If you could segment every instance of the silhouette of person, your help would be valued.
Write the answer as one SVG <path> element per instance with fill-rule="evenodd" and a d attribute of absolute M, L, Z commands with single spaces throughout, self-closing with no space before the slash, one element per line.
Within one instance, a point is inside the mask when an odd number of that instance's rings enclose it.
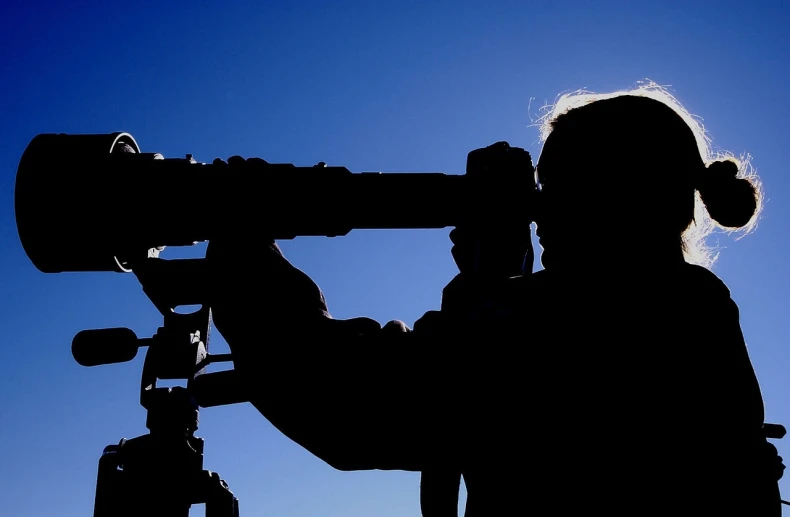
<path fill-rule="evenodd" d="M 651 514 L 780 516 L 777 482 L 784 467 L 763 433 L 763 401 L 740 326 L 738 309 L 724 283 L 709 270 L 713 256 L 703 240 L 715 227 L 751 229 L 761 208 L 761 186 L 737 159 L 712 157 L 702 127 L 668 94 L 656 86 L 608 95 L 568 95 L 543 120 L 544 143 L 537 166 L 538 192 L 535 218 L 544 268 L 533 274 L 529 257 L 525 269 L 485 278 L 464 271 L 470 240 L 479 239 L 464 228 L 450 233 L 460 273 L 443 292 L 450 310 L 429 312 L 411 328 L 398 320 L 382 325 L 368 318 L 333 320 L 321 291 L 307 275 L 289 263 L 263 228 L 260 243 L 241 238 L 249 228 L 210 243 L 207 257 L 212 267 L 212 308 L 215 325 L 228 342 L 252 403 L 279 430 L 333 467 L 343 470 L 393 469 L 424 472 L 423 484 L 432 488 L 421 503 L 426 517 L 457 513 L 458 473 L 463 473 L 468 493 L 467 517 L 530 511 L 554 515 L 596 510 L 611 515 Z M 514 264 L 531 255 L 524 234 L 492 231 L 487 242 Z"/>

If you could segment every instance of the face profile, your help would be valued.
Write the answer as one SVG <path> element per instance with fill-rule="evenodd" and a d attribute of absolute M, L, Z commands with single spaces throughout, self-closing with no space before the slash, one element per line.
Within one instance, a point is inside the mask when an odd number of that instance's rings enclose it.
<path fill-rule="evenodd" d="M 541 260 L 544 267 L 549 268 L 567 265 L 598 264 L 605 259 L 605 249 L 610 245 L 607 233 L 611 228 L 627 226 L 630 213 L 628 195 L 624 193 L 623 183 L 629 182 L 610 157 L 617 152 L 616 145 L 607 141 L 599 144 L 578 127 L 558 127 L 549 136 L 541 153 L 537 168 L 539 187 L 539 205 L 536 218 L 537 227 L 536 234 L 543 249 Z"/>

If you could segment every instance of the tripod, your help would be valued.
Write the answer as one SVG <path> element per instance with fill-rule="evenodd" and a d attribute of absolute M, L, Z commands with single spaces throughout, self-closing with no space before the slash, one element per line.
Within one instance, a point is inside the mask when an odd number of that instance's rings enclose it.
<path fill-rule="evenodd" d="M 124 328 L 85 330 L 75 336 L 71 347 L 74 357 L 82 366 L 94 366 L 128 361 L 135 357 L 140 347 L 147 347 L 141 382 L 140 403 L 147 411 L 146 426 L 150 433 L 105 447 L 99 461 L 93 517 L 188 517 L 192 504 L 205 504 L 206 517 L 239 517 L 238 500 L 218 474 L 203 469 L 204 440 L 194 435 L 198 427 L 199 409 L 246 401 L 233 370 L 206 374 L 205 368 L 212 363 L 233 360 L 230 354 L 208 355 L 210 308 L 206 303 L 190 315 L 176 312 L 178 306 L 201 304 L 204 300 L 198 287 L 205 272 L 205 259 L 164 260 L 159 258 L 159 248 L 149 251 L 148 257 L 131 267 L 146 294 L 164 317 L 164 324 L 152 338 L 139 339 L 131 330 Z M 186 387 L 156 387 L 159 379 L 180 379 L 188 381 Z"/>

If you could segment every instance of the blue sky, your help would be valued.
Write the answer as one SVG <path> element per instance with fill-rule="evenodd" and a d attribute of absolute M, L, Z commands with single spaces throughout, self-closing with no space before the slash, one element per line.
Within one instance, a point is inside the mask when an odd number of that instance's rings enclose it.
<path fill-rule="evenodd" d="M 130 363 L 87 369 L 76 364 L 69 353 L 72 335 L 85 328 L 128 326 L 141 336 L 151 336 L 162 321 L 131 275 L 104 273 L 40 274 L 20 247 L 14 220 L 13 191 L 17 162 L 30 139 L 38 133 L 131 132 L 144 151 L 178 157 L 191 152 L 199 162 L 237 154 L 305 166 L 321 161 L 356 171 L 463 173 L 467 152 L 503 139 L 539 155 L 538 132 L 531 125 L 541 106 L 563 92 L 584 88 L 596 91 L 621 90 L 646 77 L 669 87 L 689 111 L 702 117 L 715 145 L 738 154 L 748 152 L 764 182 L 768 202 L 756 232 L 738 241 L 721 237 L 722 252 L 714 271 L 726 282 L 741 309 L 742 325 L 765 397 L 767 420 L 790 426 L 790 317 L 790 274 L 787 267 L 790 184 L 785 151 L 790 133 L 790 102 L 786 93 L 790 63 L 790 4 L 785 1 L 607 2 L 405 2 L 347 1 L 141 2 L 113 7 L 104 2 L 45 2 L 5 0 L 0 8 L 0 332 L 3 339 L 0 390 L 0 516 L 91 515 L 97 462 L 103 446 L 144 433 L 145 413 L 137 402 L 142 355 Z M 205 466 L 222 474 L 241 501 L 242 515 L 305 517 L 419 516 L 418 474 L 395 472 L 338 473 L 282 436 L 248 404 L 203 410 L 198 435 L 206 439 Z M 305 238 L 281 243 L 287 256 L 322 286 L 334 317 L 370 316 L 382 322 L 398 318 L 410 324 L 427 310 L 439 308 L 441 289 L 455 273 L 446 230 L 360 231 L 341 238 Z M 601 235 L 601 253 L 622 254 L 615 236 Z M 167 257 L 192 256 L 202 249 L 168 249 Z M 226 351 L 226 344 L 214 333 L 213 351 Z M 785 497 L 790 499 L 790 476 L 781 483 Z M 790 446 L 778 441 L 780 451 L 790 458 Z"/>

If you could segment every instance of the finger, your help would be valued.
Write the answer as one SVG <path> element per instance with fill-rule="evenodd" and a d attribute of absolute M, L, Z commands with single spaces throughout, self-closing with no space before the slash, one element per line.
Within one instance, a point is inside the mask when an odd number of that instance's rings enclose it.
<path fill-rule="evenodd" d="M 435 333 L 438 332 L 442 324 L 443 318 L 445 317 L 443 313 L 434 310 L 426 312 L 421 318 L 414 322 L 414 331 L 423 334 Z"/>
<path fill-rule="evenodd" d="M 411 330 L 403 321 L 397 320 L 393 320 L 386 323 L 381 329 L 381 334 L 387 336 L 400 334 L 410 332 Z"/>
<path fill-rule="evenodd" d="M 450 241 L 456 244 L 460 243 L 465 241 L 471 237 L 471 233 L 468 228 L 460 227 L 455 227 L 449 234 Z"/>

